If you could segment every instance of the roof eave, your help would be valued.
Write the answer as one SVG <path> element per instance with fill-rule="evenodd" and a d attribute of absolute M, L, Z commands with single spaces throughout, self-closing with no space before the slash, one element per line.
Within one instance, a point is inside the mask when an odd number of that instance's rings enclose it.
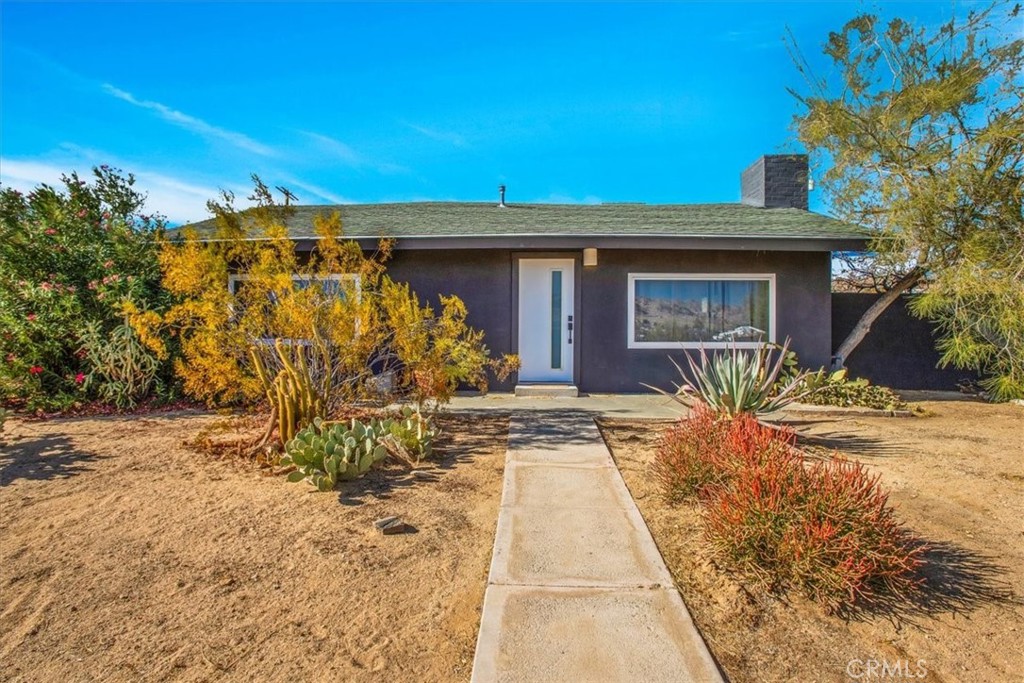
<path fill-rule="evenodd" d="M 778 251 L 864 251 L 867 247 L 867 239 L 849 236 L 769 236 L 671 235 L 508 235 L 462 236 L 432 236 L 397 237 L 394 246 L 395 250 L 431 250 L 508 249 L 581 250 L 585 248 L 612 249 Z M 350 236 L 365 248 L 372 249 L 381 238 L 373 237 Z M 299 250 L 311 250 L 319 238 L 295 238 Z"/>

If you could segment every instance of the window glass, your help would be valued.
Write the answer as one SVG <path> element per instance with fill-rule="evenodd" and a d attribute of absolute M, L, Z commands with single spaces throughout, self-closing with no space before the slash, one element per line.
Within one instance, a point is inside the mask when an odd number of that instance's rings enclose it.
<path fill-rule="evenodd" d="M 634 281 L 633 341 L 651 343 L 755 342 L 769 339 L 769 313 L 770 283 L 766 280 L 638 279 Z"/>
<path fill-rule="evenodd" d="M 350 290 L 358 295 L 359 281 L 359 275 L 349 275 L 325 277 L 312 277 L 295 275 L 292 279 L 296 290 L 305 290 L 315 283 L 320 286 L 322 292 L 327 295 L 334 295 L 346 299 Z M 239 276 L 229 279 L 229 291 L 233 294 L 239 294 L 245 287 L 248 280 L 247 276 Z M 276 302 L 276 296 L 271 292 L 267 294 L 271 302 Z"/>
<path fill-rule="evenodd" d="M 552 278 L 551 323 L 551 369 L 561 369 L 562 365 L 561 315 L 562 309 L 562 271 L 556 270 L 551 272 Z"/>
<path fill-rule="evenodd" d="M 294 275 L 292 279 L 295 289 L 300 291 L 309 289 L 314 283 L 318 285 L 325 296 L 335 296 L 344 300 L 351 294 L 355 296 L 355 301 L 358 302 L 360 297 L 360 285 L 359 276 L 346 274 L 326 277 L 311 277 Z M 238 321 L 250 305 L 260 306 L 267 314 L 278 302 L 278 296 L 273 292 L 267 292 L 265 299 L 258 297 L 256 292 L 246 290 L 249 280 L 246 275 L 231 276 L 228 283 L 229 289 L 234 298 L 230 305 L 231 314 L 234 320 Z"/>
<path fill-rule="evenodd" d="M 319 284 L 324 294 L 329 295 L 335 295 L 344 298 L 348 295 L 346 289 L 353 289 L 358 278 L 357 276 L 346 276 L 341 278 L 322 278 L 294 277 L 295 287 L 300 290 L 308 289 L 314 283 Z"/>

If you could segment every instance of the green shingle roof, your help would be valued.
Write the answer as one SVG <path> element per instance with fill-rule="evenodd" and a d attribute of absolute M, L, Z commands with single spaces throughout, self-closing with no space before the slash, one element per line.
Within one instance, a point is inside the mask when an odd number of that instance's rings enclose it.
<path fill-rule="evenodd" d="M 414 202 L 409 203 L 297 206 L 286 222 L 292 239 L 313 239 L 312 217 L 319 213 L 340 212 L 345 236 L 352 238 L 400 238 L 551 236 L 660 237 L 705 237 L 851 240 L 862 239 L 866 236 L 861 229 L 823 215 L 798 209 L 768 209 L 738 204 L 695 204 L 673 205 L 622 204 L 579 205 L 575 204 L 515 204 L 499 207 L 492 203 L 436 202 Z M 214 223 L 209 220 L 191 225 L 203 236 L 212 236 Z"/>

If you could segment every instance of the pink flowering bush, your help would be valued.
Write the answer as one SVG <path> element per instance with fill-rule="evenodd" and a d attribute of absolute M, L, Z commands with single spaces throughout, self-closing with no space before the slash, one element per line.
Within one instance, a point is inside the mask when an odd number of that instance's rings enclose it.
<path fill-rule="evenodd" d="M 102 396 L 101 387 L 85 380 L 96 372 L 87 354 L 81 352 L 83 331 L 95 328 L 100 335 L 109 335 L 125 321 L 120 307 L 128 300 L 138 308 L 159 307 L 164 296 L 156 256 L 158 239 L 165 227 L 162 219 L 142 214 L 145 197 L 133 188 L 135 178 L 105 166 L 94 169 L 90 183 L 73 174 L 63 177 L 59 187 L 40 186 L 27 195 L 8 187 L 0 187 L 0 406 L 30 409 L 61 409 L 86 399 Z"/>

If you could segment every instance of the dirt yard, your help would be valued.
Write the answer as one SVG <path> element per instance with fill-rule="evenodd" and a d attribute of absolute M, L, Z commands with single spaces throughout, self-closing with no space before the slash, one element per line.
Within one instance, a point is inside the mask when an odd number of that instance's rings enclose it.
<path fill-rule="evenodd" d="M 786 420 L 805 436 L 803 443 L 819 454 L 836 448 L 879 471 L 904 522 L 932 546 L 927 573 L 928 587 L 916 604 L 889 605 L 842 620 L 799 598 L 782 599 L 766 595 L 720 570 L 706 550 L 696 508 L 665 505 L 647 472 L 661 425 L 607 421 L 601 429 L 710 649 L 733 683 L 872 680 L 877 681 L 971 682 L 1020 681 L 1024 671 L 1024 521 L 1024 407 L 1010 405 L 999 406 L 965 400 L 918 402 L 928 415 L 914 418 L 791 416 Z M 900 664 L 908 675 L 882 675 L 881 663 Z M 874 676 L 864 676 L 874 661 Z"/>
<path fill-rule="evenodd" d="M 222 418 L 199 414 L 7 422 L 0 447 L 0 681 L 381 681 L 408 682 L 468 680 L 500 499 L 508 418 L 444 418 L 441 460 L 426 476 L 412 476 L 397 466 L 345 485 L 338 493 L 318 493 L 305 483 L 290 484 L 247 463 L 213 460 L 183 447 L 183 441 Z M 373 519 L 400 514 L 416 532 L 384 537 L 373 530 Z"/>

